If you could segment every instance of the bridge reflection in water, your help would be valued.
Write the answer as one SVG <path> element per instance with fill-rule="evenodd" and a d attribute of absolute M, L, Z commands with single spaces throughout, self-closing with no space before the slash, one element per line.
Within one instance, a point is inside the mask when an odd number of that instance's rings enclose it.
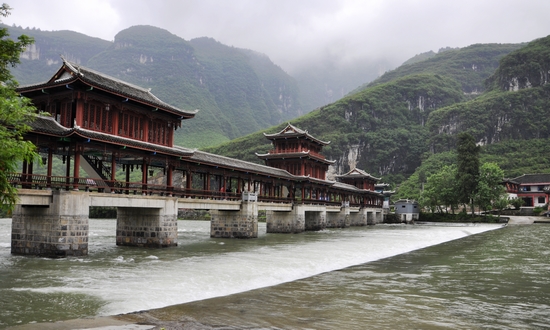
<path fill-rule="evenodd" d="M 380 179 L 358 169 L 351 169 L 348 173 L 336 176 L 338 181 L 327 180 L 327 171 L 334 163 L 320 154 L 322 147 L 329 144 L 290 124 L 279 132 L 265 135 L 275 147 L 266 154 L 257 154 L 266 164 L 262 165 L 174 145 L 174 131 L 181 126 L 181 121 L 193 118 L 196 112 L 179 109 L 163 102 L 144 89 L 63 60 L 63 65 L 48 82 L 19 88 L 18 92 L 23 96 L 31 98 L 34 105 L 49 115 L 39 115 L 30 125 L 32 130 L 24 137 L 37 146 L 46 174 L 36 174 L 33 162 L 24 162 L 20 173 L 10 174 L 9 180 L 19 191 L 20 201 L 13 212 L 11 253 L 19 254 L 61 257 L 88 254 L 88 220 L 90 207 L 108 206 L 117 208 L 117 245 L 152 247 L 177 246 L 177 209 L 209 210 L 211 214 L 211 236 L 223 238 L 254 238 L 258 236 L 258 210 L 266 210 L 267 233 L 295 233 L 326 228 L 373 224 L 382 221 L 383 195 L 374 190 L 374 183 Z M 54 159 L 59 159 L 64 165 L 65 176 L 52 175 Z M 136 182 L 131 180 L 134 170 L 142 179 Z"/>

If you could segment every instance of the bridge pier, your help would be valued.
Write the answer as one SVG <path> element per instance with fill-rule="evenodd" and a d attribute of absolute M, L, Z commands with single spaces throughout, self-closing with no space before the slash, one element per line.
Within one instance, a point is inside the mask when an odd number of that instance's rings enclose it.
<path fill-rule="evenodd" d="M 295 205 L 291 211 L 280 211 L 266 210 L 266 233 L 300 233 L 305 231 L 305 211 L 300 205 Z"/>
<path fill-rule="evenodd" d="M 89 209 L 90 202 L 86 195 L 77 192 L 60 190 L 51 192 L 45 199 L 49 199 L 49 203 L 39 203 L 40 205 L 30 205 L 20 204 L 16 205 L 12 217 L 12 229 L 11 254 L 31 255 L 56 258 L 60 257 L 88 255 L 88 251 Z"/>
<path fill-rule="evenodd" d="M 368 210 L 364 208 L 361 208 L 363 209 L 360 209 L 356 212 L 350 212 L 350 226 L 365 226 L 368 224 L 368 220 L 369 214 Z"/>
<path fill-rule="evenodd" d="M 356 212 L 350 212 L 350 226 L 359 226 L 372 225 L 383 222 L 383 215 L 382 211 L 375 208 L 363 208 Z"/>
<path fill-rule="evenodd" d="M 258 238 L 258 211 L 257 202 L 253 201 L 244 201 L 244 199 L 240 210 L 230 210 L 226 211 L 222 210 L 211 210 L 211 232 L 210 236 L 213 238 Z"/>
<path fill-rule="evenodd" d="M 170 198 L 166 202 L 165 208 L 149 208 L 117 207 L 117 214 L 116 245 L 125 246 L 150 247 L 156 248 L 177 246 L 177 199 Z"/>
<path fill-rule="evenodd" d="M 325 229 L 327 227 L 326 212 L 325 210 L 322 210 L 318 211 L 306 211 L 305 214 L 305 230 L 308 231 L 317 231 Z"/>
<path fill-rule="evenodd" d="M 343 207 L 338 211 L 340 212 L 332 212 L 328 209 L 327 208 L 326 217 L 326 223 L 327 228 L 346 228 L 350 226 L 350 211 L 349 207 Z"/>

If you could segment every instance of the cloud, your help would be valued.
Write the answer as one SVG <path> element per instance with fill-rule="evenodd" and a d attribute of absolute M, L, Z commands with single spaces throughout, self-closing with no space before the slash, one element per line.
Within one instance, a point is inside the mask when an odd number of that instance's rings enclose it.
<path fill-rule="evenodd" d="M 170 0 L 158 1 L 132 0 L 59 1 L 11 0 L 9 5 L 14 8 L 11 16 L 2 20 L 7 24 L 35 27 L 45 30 L 72 30 L 107 40 L 113 40 L 117 32 L 134 25 L 151 25 L 163 28 L 187 40 L 204 36 L 211 37 L 227 45 L 255 50 L 267 54 L 274 62 L 290 72 L 297 69 L 305 63 L 330 62 L 337 66 L 362 61 L 385 61 L 397 65 L 416 54 L 445 47 L 462 47 L 477 43 L 510 43 L 527 42 L 547 35 L 550 30 L 550 21 L 545 17 L 550 11 L 550 1 L 542 0 L 483 0 L 442 1 L 438 0 L 187 0 Z"/>

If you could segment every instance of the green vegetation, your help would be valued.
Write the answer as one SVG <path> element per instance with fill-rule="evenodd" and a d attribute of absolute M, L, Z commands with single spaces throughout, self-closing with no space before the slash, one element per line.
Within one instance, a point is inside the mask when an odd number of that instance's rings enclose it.
<path fill-rule="evenodd" d="M 525 45 L 519 44 L 476 44 L 467 47 L 455 49 L 444 49 L 437 54 L 422 61 L 418 61 L 404 62 L 409 64 L 405 64 L 396 69 L 385 74 L 371 83 L 367 84 L 360 89 L 366 88 L 397 79 L 401 77 L 422 73 L 432 74 L 436 74 L 449 77 L 459 82 L 464 93 L 470 94 L 471 93 L 475 94 L 482 93 L 485 89 L 485 80 L 491 76 L 499 66 L 499 60 L 511 52 Z"/>
<path fill-rule="evenodd" d="M 36 148 L 31 142 L 23 140 L 24 134 L 30 130 L 28 123 L 33 120 L 36 110 L 27 98 L 21 98 L 15 91 L 16 82 L 9 71 L 9 67 L 19 63 L 19 55 L 33 42 L 32 38 L 22 35 L 18 37 L 17 41 L 8 38 L 9 34 L 7 29 L 0 29 L 0 210 L 5 212 L 11 210 L 17 201 L 17 190 L 9 183 L 7 175 L 15 171 L 19 162 L 36 160 L 38 156 Z M 4 3 L 0 8 L 0 16 L 7 17 L 10 13 L 10 7 Z"/>
<path fill-rule="evenodd" d="M 474 214 L 474 195 L 478 193 L 479 175 L 479 148 L 476 144 L 472 136 L 466 133 L 462 133 L 458 136 L 457 149 L 457 168 L 456 173 L 457 187 L 457 202 L 471 205 L 472 214 Z"/>

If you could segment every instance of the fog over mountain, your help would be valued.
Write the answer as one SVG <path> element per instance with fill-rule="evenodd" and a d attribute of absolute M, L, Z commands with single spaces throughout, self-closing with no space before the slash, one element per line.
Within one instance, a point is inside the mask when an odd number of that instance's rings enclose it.
<path fill-rule="evenodd" d="M 48 30 L 72 30 L 111 41 L 118 32 L 133 25 L 151 25 L 165 29 L 187 40 L 207 36 L 227 45 L 255 50 L 264 53 L 291 75 L 298 75 L 303 68 L 329 66 L 336 70 L 352 67 L 358 63 L 376 68 L 381 73 L 395 67 L 416 54 L 445 47 L 462 47 L 477 43 L 519 43 L 546 36 L 550 30 L 550 21 L 546 18 L 550 10 L 550 1 L 542 0 L 471 0 L 451 1 L 429 0 L 259 0 L 165 0 L 161 1 L 129 0 L 63 1 L 7 0 L 8 4 L 13 8 L 12 15 L 3 19 L 4 24 Z"/>

